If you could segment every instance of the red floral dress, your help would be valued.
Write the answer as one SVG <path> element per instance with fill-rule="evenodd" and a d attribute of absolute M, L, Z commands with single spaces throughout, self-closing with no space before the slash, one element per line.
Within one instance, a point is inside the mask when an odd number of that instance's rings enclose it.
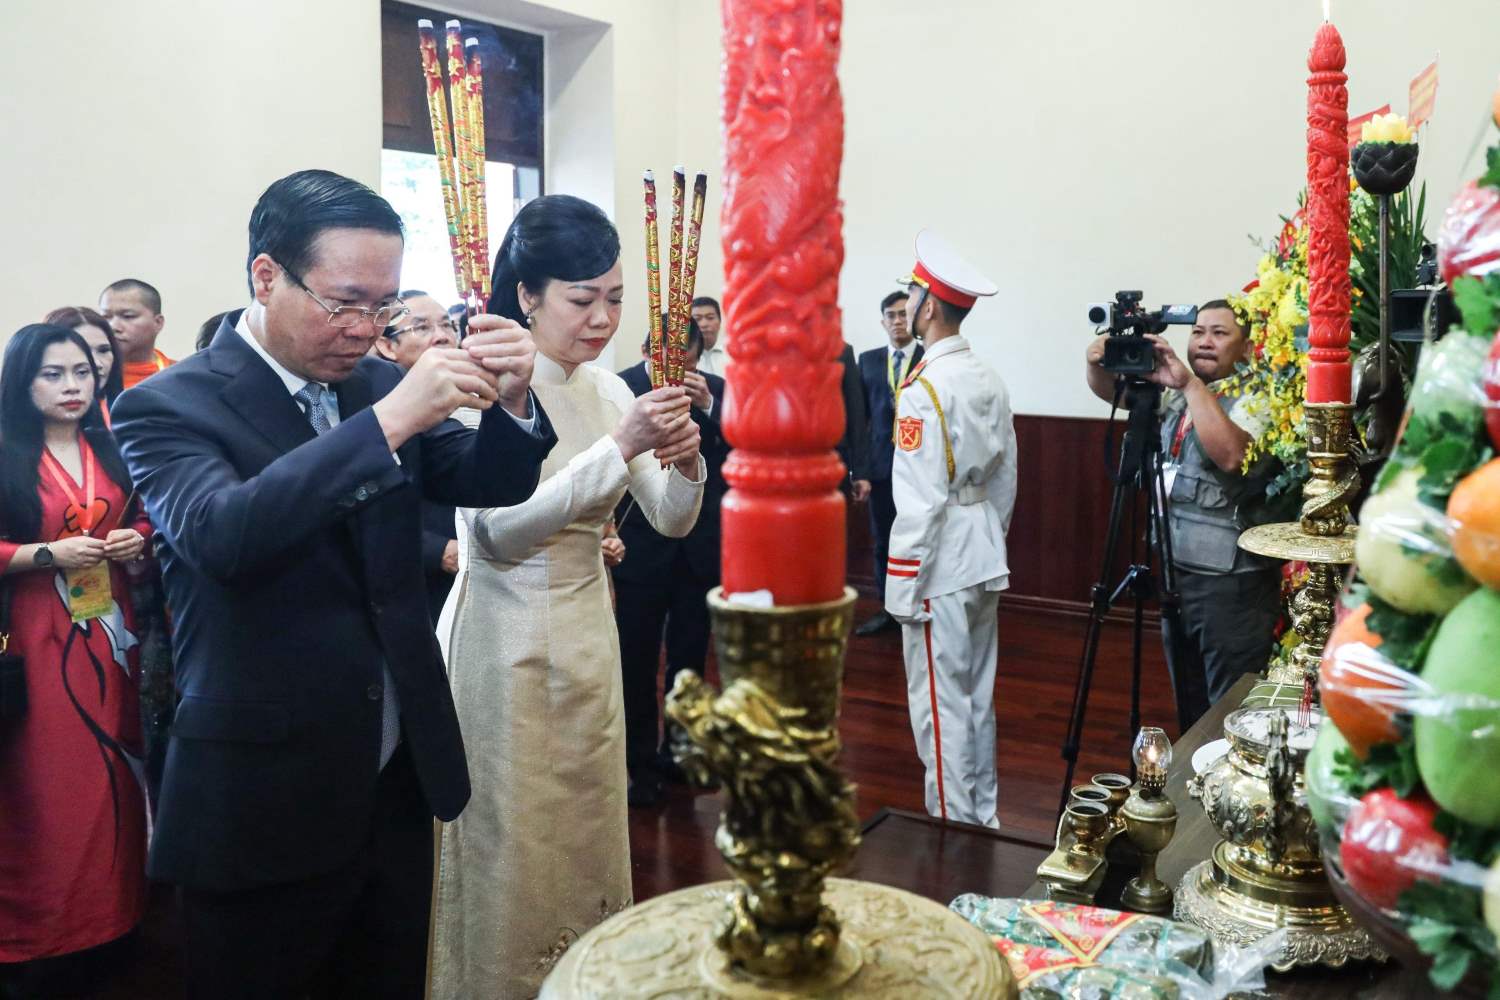
<path fill-rule="evenodd" d="M 27 570 L 0 578 L 11 594 L 11 650 L 24 656 L 29 709 L 21 721 L 0 727 L 0 962 L 15 962 L 76 952 L 114 940 L 138 925 L 146 908 L 146 807 L 141 772 L 142 739 L 135 639 L 126 573 L 118 564 L 110 564 L 114 606 L 108 615 L 74 624 L 68 611 L 62 571 Z M 80 533 L 80 507 L 44 469 L 39 470 L 42 539 L 56 540 Z M 126 495 L 99 466 L 93 506 L 95 538 L 119 526 Z M 20 544 L 0 540 L 0 567 L 9 564 Z M 140 516 L 128 524 L 149 537 L 149 524 Z M 83 488 L 64 473 L 74 497 L 86 499 Z"/>

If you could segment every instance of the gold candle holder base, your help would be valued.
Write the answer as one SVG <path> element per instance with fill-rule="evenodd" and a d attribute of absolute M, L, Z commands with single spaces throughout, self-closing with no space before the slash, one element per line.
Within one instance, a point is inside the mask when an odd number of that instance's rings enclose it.
<path fill-rule="evenodd" d="M 1320 965 L 1337 968 L 1354 961 L 1384 961 L 1387 956 L 1369 935 L 1332 896 L 1326 885 L 1305 887 L 1300 900 L 1287 902 L 1288 887 L 1275 881 L 1240 880 L 1226 874 L 1231 868 L 1223 854 L 1227 845 L 1221 842 L 1215 849 L 1214 857 L 1191 868 L 1178 888 L 1174 916 L 1207 932 L 1218 945 L 1248 946 L 1283 927 L 1288 932 L 1281 954 L 1269 964 L 1277 972 L 1286 972 L 1295 967 Z"/>
<path fill-rule="evenodd" d="M 843 930 L 832 961 L 822 970 L 788 978 L 757 977 L 736 968 L 714 940 L 714 927 L 737 888 L 729 881 L 679 890 L 636 906 L 591 930 L 570 949 L 542 987 L 541 1000 L 618 1000 L 671 997 L 725 997 L 734 1000 L 788 1000 L 792 998 L 964 998 L 978 997 L 1015 998 L 1018 990 L 1006 962 L 985 934 L 942 905 L 898 889 L 831 877 L 825 884 L 824 899 L 839 915 Z"/>
<path fill-rule="evenodd" d="M 763 608 L 728 602 L 719 587 L 708 595 L 723 691 L 713 692 L 693 673 L 680 674 L 667 700 L 667 714 L 681 729 L 683 742 L 673 748 L 679 764 L 696 783 L 721 782 L 726 805 L 715 840 L 735 881 L 679 890 L 627 910 L 594 928 L 573 945 L 543 985 L 542 998 L 610 998 L 690 996 L 749 998 L 828 997 L 1016 997 L 1016 985 L 1005 962 L 986 935 L 944 907 L 898 889 L 827 877 L 851 859 L 860 840 L 853 790 L 837 770 L 839 711 L 843 662 L 856 597 L 850 588 L 836 601 L 809 606 Z"/>

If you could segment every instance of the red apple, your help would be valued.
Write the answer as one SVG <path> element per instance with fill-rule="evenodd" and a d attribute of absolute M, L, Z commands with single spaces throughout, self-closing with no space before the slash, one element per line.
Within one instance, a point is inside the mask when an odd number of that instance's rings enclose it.
<path fill-rule="evenodd" d="M 1500 268 L 1500 189 L 1469 181 L 1457 194 L 1448 208 L 1438 236 L 1438 259 L 1443 279 L 1451 285 L 1455 278 L 1469 274 L 1480 276 Z"/>
<path fill-rule="evenodd" d="M 1350 886 L 1367 900 L 1386 909 L 1394 909 L 1401 894 L 1419 880 L 1438 881 L 1449 862 L 1447 838 L 1432 828 L 1439 809 L 1421 792 L 1402 800 L 1389 787 L 1369 792 L 1352 808 L 1345 822 L 1340 850 L 1343 867 Z"/>

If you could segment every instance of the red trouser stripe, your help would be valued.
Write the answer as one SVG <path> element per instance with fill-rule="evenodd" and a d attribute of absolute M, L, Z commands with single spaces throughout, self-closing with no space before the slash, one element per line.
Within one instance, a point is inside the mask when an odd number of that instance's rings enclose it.
<path fill-rule="evenodd" d="M 932 648 L 930 609 L 930 600 L 924 600 L 923 607 L 929 614 L 929 619 L 924 622 L 924 632 L 929 678 L 929 688 L 934 734 L 936 766 L 941 818 L 947 819 L 941 747 L 941 732 L 935 682 L 935 667 Z"/>
<path fill-rule="evenodd" d="M 889 568 L 886 575 L 908 578 L 916 578 L 920 574 L 916 571 Z"/>
<path fill-rule="evenodd" d="M 919 567 L 922 561 L 918 560 L 914 560 L 888 557 L 888 565 Z"/>

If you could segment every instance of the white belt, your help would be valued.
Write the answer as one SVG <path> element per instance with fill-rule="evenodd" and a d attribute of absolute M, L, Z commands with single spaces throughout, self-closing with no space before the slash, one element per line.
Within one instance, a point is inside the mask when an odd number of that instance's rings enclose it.
<path fill-rule="evenodd" d="M 957 492 L 950 494 L 949 501 L 950 505 L 967 506 L 984 502 L 987 498 L 986 490 L 981 486 L 974 484 L 965 484 L 957 488 Z"/>

